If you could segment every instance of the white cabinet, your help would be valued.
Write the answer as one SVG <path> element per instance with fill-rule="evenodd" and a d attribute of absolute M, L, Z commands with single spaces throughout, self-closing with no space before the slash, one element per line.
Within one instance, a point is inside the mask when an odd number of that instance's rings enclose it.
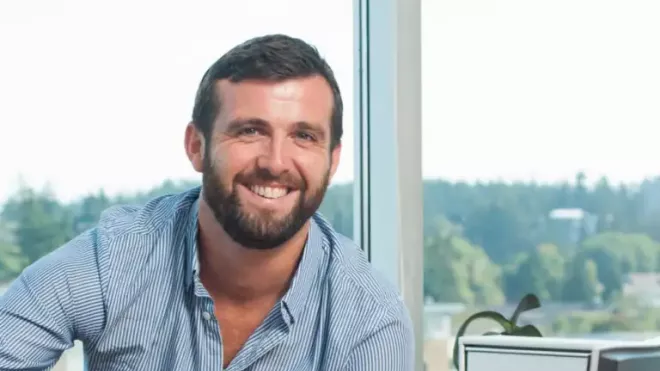
<path fill-rule="evenodd" d="M 460 339 L 459 360 L 459 371 L 625 371 L 655 371 L 660 370 L 660 344 L 649 342 L 609 341 L 586 339 L 546 338 L 537 338 L 510 336 L 466 336 Z"/>

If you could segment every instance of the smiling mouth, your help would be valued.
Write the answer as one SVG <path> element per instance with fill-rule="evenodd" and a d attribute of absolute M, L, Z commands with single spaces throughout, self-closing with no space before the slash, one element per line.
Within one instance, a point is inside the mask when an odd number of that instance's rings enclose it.
<path fill-rule="evenodd" d="M 276 187 L 257 185 L 254 185 L 247 187 L 250 190 L 255 194 L 264 198 L 271 199 L 277 199 L 285 196 L 291 192 L 291 188 L 280 187 Z"/>

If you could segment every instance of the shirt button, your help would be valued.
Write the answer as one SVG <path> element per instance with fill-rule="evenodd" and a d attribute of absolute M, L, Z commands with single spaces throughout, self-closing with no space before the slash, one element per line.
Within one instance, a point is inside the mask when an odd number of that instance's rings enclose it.
<path fill-rule="evenodd" d="M 211 315 L 209 312 L 204 311 L 202 314 L 203 319 L 208 321 L 209 320 L 210 320 L 212 316 Z"/>

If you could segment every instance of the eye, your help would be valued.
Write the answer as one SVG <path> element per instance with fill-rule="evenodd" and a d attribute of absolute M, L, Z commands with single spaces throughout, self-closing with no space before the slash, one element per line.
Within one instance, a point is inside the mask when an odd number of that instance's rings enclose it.
<path fill-rule="evenodd" d="M 314 141 L 315 139 L 316 138 L 312 135 L 306 132 L 297 132 L 296 134 L 296 138 L 301 139 L 307 141 Z"/>
<path fill-rule="evenodd" d="M 244 128 L 238 131 L 238 135 L 245 136 L 252 136 L 261 134 L 261 130 L 257 129 L 259 128 L 251 127 L 246 127 L 248 128 Z"/>

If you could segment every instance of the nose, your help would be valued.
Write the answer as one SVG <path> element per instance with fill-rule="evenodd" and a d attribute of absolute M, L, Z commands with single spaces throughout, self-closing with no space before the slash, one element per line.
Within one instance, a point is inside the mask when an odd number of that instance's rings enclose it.
<path fill-rule="evenodd" d="M 262 154 L 258 159 L 258 163 L 257 164 L 260 168 L 269 170 L 270 174 L 278 175 L 286 171 L 287 167 L 286 140 L 274 137 L 268 141 L 265 149 Z"/>

